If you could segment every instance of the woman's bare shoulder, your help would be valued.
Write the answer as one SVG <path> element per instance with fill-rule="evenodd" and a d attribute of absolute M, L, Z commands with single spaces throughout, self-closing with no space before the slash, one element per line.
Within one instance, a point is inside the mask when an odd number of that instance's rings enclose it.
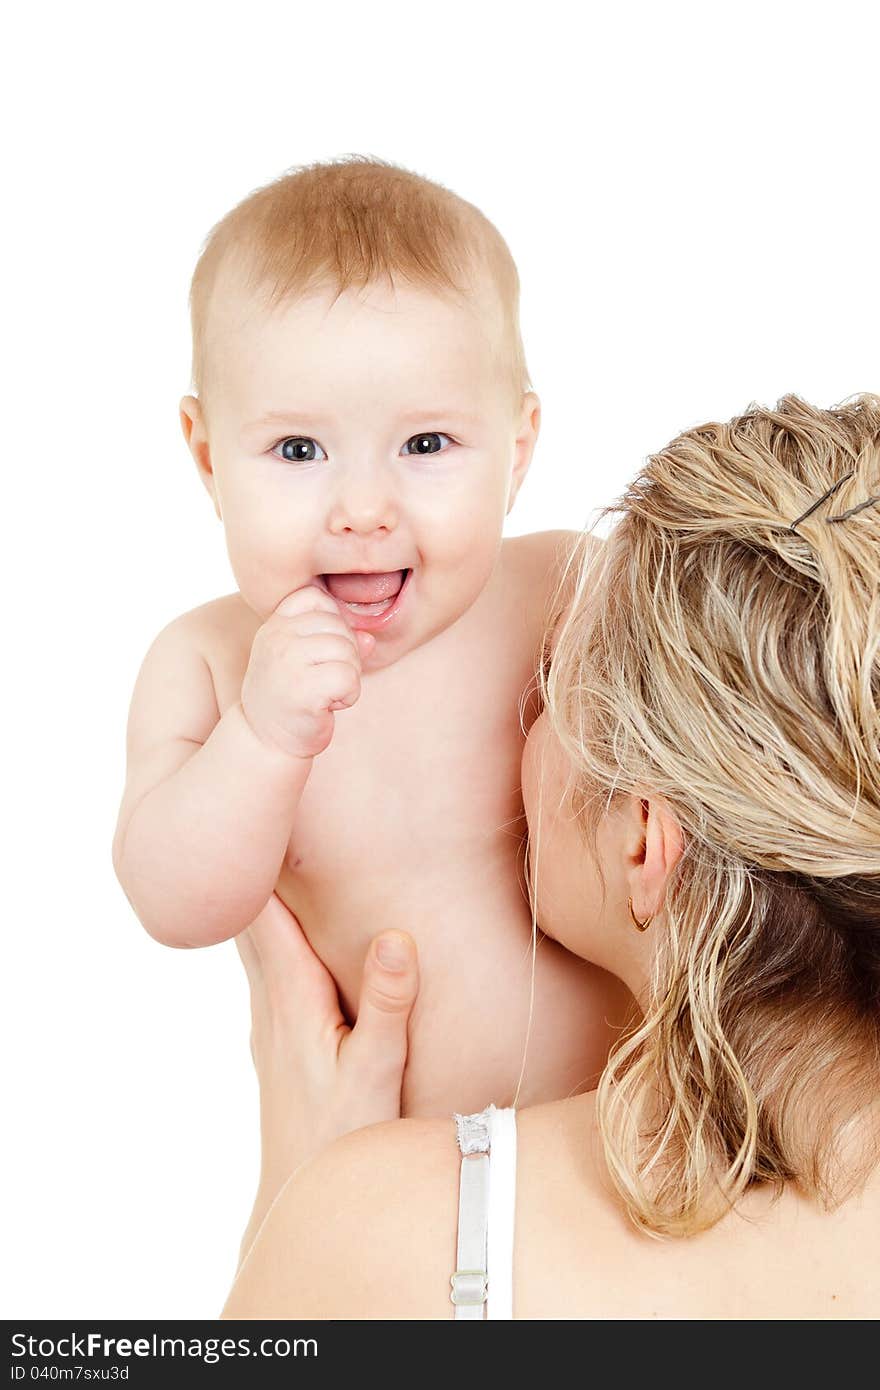
<path fill-rule="evenodd" d="M 460 1161 L 452 1117 L 448 1119 L 406 1119 L 373 1126 L 346 1135 L 298 1170 L 288 1182 L 270 1212 L 239 1273 L 222 1315 L 228 1319 L 451 1319 L 450 1279 L 455 1267 Z M 572 1120 L 588 1097 L 518 1111 L 521 1147 L 535 1180 L 523 1184 L 525 1194 L 534 1186 L 546 1193 L 548 1174 L 586 1176 Z M 534 1227 L 518 1196 L 517 1221 L 524 1217 L 524 1234 Z M 582 1187 L 578 1194 L 582 1213 L 590 1198 Z M 535 1215 L 548 1217 L 540 1200 Z M 556 1181 L 548 1187 L 559 1194 Z"/>
<path fill-rule="evenodd" d="M 450 1278 L 455 1268 L 460 1160 L 452 1117 L 448 1119 L 406 1119 L 373 1126 L 346 1135 L 294 1173 L 276 1201 L 239 1273 L 222 1315 L 228 1319 L 451 1319 Z M 572 1119 L 588 1098 L 537 1106 L 518 1113 L 521 1148 L 535 1179 L 522 1186 L 547 1192 L 547 1175 L 571 1177 L 576 1169 L 580 1187 L 585 1173 Z M 523 1216 L 524 1234 L 534 1227 L 518 1196 L 517 1221 Z M 582 1186 L 578 1194 L 581 1208 L 591 1200 Z M 535 1215 L 548 1217 L 541 1200 Z M 558 1193 L 556 1181 L 548 1189 Z"/>
<path fill-rule="evenodd" d="M 780 1195 L 769 1187 L 754 1187 L 714 1226 L 690 1237 L 656 1239 L 636 1227 L 607 1172 L 593 1094 L 524 1111 L 518 1118 L 518 1178 L 514 1272 L 514 1313 L 520 1319 L 651 1319 L 876 1318 L 880 1312 L 880 1277 L 875 1254 L 880 1223 L 880 1169 L 862 1193 L 856 1194 L 834 1212 L 825 1211 L 790 1185 Z"/>
<path fill-rule="evenodd" d="M 875 1318 L 880 1308 L 875 1255 L 880 1208 L 877 1187 L 833 1215 L 823 1214 L 788 1191 L 778 1203 L 759 1190 L 711 1230 L 690 1238 L 658 1242 L 635 1229 L 604 1172 L 592 1096 L 586 1095 L 519 1111 L 513 1315 L 518 1318 L 753 1319 L 757 1317 Z M 270 1213 L 240 1273 L 223 1314 L 228 1319 L 451 1319 L 450 1277 L 455 1267 L 459 1162 L 452 1119 L 394 1121 L 349 1134 L 294 1174 Z M 803 1248 L 811 1249 L 811 1263 L 804 1264 Z"/>
<path fill-rule="evenodd" d="M 272 1208 L 237 1277 L 222 1315 L 229 1319 L 440 1319 L 452 1316 L 449 1279 L 455 1268 L 459 1160 L 454 1121 L 450 1119 L 407 1119 L 371 1126 L 344 1136 L 294 1173 Z"/>

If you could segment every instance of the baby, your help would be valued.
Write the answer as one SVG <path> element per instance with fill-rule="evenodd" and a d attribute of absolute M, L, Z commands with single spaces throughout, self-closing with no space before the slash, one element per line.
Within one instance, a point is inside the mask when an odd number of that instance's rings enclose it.
<path fill-rule="evenodd" d="M 571 546 L 568 532 L 502 539 L 502 527 L 529 466 L 538 430 L 539 404 L 528 383 L 518 326 L 518 276 L 504 240 L 476 208 L 426 180 L 380 161 L 353 159 L 297 170 L 250 196 L 212 230 L 193 278 L 194 395 L 181 401 L 183 432 L 224 530 L 238 590 L 179 617 L 157 636 L 138 675 L 129 718 L 127 781 L 114 842 L 116 874 L 147 932 L 171 946 L 201 946 L 233 938 L 280 898 L 332 974 L 351 1022 L 367 944 L 383 928 L 404 928 L 418 944 L 421 990 L 411 1023 L 402 1112 L 429 1117 L 512 1103 L 520 1076 L 530 1012 L 532 921 L 525 888 L 520 769 L 523 730 L 537 710 L 521 697 L 533 687 L 551 595 Z M 528 1052 L 518 1103 L 556 1099 L 593 1083 L 604 1062 L 621 996 L 610 977 L 541 938 Z"/>

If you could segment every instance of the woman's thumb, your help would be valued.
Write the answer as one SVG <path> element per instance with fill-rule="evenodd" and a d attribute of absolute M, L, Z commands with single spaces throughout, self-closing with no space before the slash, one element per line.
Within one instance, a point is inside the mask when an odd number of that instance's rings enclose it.
<path fill-rule="evenodd" d="M 365 1002 L 390 1013 L 408 1012 L 414 1002 L 418 984 L 415 941 L 409 934 L 398 930 L 388 930 L 373 940 L 365 968 Z"/>
<path fill-rule="evenodd" d="M 398 1072 L 398 1088 L 407 1052 L 407 1022 L 418 992 L 418 970 L 416 946 L 412 937 L 403 931 L 387 930 L 374 939 L 367 953 L 363 973 L 357 1020 L 348 1045 L 373 1076 Z"/>

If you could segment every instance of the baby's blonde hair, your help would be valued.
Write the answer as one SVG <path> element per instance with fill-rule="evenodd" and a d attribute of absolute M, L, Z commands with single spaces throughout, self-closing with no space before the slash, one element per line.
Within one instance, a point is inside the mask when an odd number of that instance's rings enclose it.
<path fill-rule="evenodd" d="M 352 155 L 341 159 L 294 168 L 248 196 L 217 223 L 207 237 L 193 275 L 190 292 L 193 351 L 192 384 L 195 391 L 205 398 L 210 299 L 230 267 L 244 273 L 247 288 L 265 291 L 269 308 L 317 288 L 360 289 L 379 281 L 402 282 L 466 300 L 481 277 L 487 278 L 502 313 L 502 339 L 498 348 L 516 406 L 530 386 L 519 326 L 519 277 L 509 249 L 494 225 L 474 206 L 438 184 L 394 164 L 370 157 Z"/>
<path fill-rule="evenodd" d="M 790 394 L 772 410 L 753 406 L 741 417 L 688 430 L 651 458 L 621 498 L 600 514 L 620 516 L 607 541 L 585 547 L 575 597 L 561 630 L 544 690 L 549 716 L 571 759 L 573 804 L 594 852 L 601 817 L 622 795 L 660 793 L 676 813 L 686 848 L 668 884 L 646 1014 L 613 1052 L 598 1091 L 598 1114 L 609 1170 L 635 1224 L 652 1235 L 686 1235 L 709 1227 L 752 1183 L 795 1184 L 830 1209 L 862 1185 L 878 1161 L 876 1131 L 863 1123 L 877 1103 L 880 1072 L 880 505 L 867 506 L 841 523 L 827 520 L 880 493 L 880 396 L 865 394 L 835 409 L 819 410 Z M 793 531 L 788 524 L 849 470 L 854 475 Z"/>

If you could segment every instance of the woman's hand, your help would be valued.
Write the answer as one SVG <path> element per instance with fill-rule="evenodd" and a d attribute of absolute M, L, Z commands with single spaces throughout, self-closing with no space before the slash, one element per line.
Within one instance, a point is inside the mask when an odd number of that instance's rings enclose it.
<path fill-rule="evenodd" d="M 371 943 L 365 960 L 356 1025 L 351 1029 L 342 1016 L 336 982 L 309 945 L 297 920 L 274 893 L 258 919 L 236 939 L 250 986 L 252 1014 L 251 1048 L 260 1087 L 262 1155 L 260 1189 L 242 1249 L 244 1255 L 270 1205 L 294 1170 L 334 1140 L 354 1129 L 399 1117 L 401 1089 L 408 1045 L 407 1024 L 419 988 L 415 942 L 399 930 L 380 933 Z"/>

